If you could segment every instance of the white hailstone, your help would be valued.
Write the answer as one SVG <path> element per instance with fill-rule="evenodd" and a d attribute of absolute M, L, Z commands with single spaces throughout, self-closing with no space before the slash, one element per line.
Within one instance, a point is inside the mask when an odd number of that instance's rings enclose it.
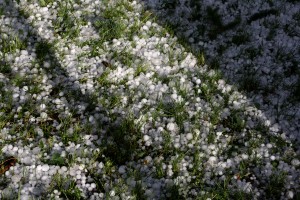
<path fill-rule="evenodd" d="M 22 154 L 23 153 L 23 149 L 18 149 L 18 154 Z"/>
<path fill-rule="evenodd" d="M 175 93 L 171 95 L 171 98 L 175 100 L 177 100 L 178 97 L 176 93 Z"/>
<path fill-rule="evenodd" d="M 41 110 L 43 110 L 47 107 L 46 106 L 45 104 L 41 104 L 40 107 Z"/>
<path fill-rule="evenodd" d="M 145 25 L 142 27 L 143 30 L 148 31 L 149 29 L 149 27 Z"/>
<path fill-rule="evenodd" d="M 45 164 L 47 165 L 43 165 L 41 169 L 43 169 L 41 170 L 45 172 L 49 171 L 50 168 L 49 165 Z"/>
<path fill-rule="evenodd" d="M 268 149 L 272 148 L 272 144 L 268 143 L 266 146 L 268 147 L 266 148 L 270 148 Z"/>
<path fill-rule="evenodd" d="M 173 173 L 172 169 L 168 169 L 167 171 L 167 175 L 171 177 L 172 175 L 173 177 L 174 171 Z"/>
<path fill-rule="evenodd" d="M 152 23 L 149 21 L 147 21 L 146 24 L 149 28 L 150 27 Z"/>
<path fill-rule="evenodd" d="M 272 155 L 270 158 L 271 160 L 275 160 L 276 158 L 276 157 Z"/>
<path fill-rule="evenodd" d="M 101 170 L 104 166 L 104 165 L 101 161 L 98 166 Z"/>
<path fill-rule="evenodd" d="M 40 116 L 42 119 L 46 119 L 48 116 L 46 112 L 42 112 L 40 115 Z"/>
<path fill-rule="evenodd" d="M 188 140 L 192 140 L 193 138 L 193 134 L 191 133 L 187 133 L 186 136 L 187 141 Z"/>
<path fill-rule="evenodd" d="M 126 171 L 126 167 L 123 165 L 119 167 L 118 171 L 120 174 L 124 174 Z"/>
<path fill-rule="evenodd" d="M 265 120 L 264 123 L 265 126 L 270 126 L 271 125 L 271 121 L 269 120 Z"/>
<path fill-rule="evenodd" d="M 36 167 L 36 171 L 42 171 L 42 167 L 43 166 L 39 165 Z"/>
<path fill-rule="evenodd" d="M 177 129 L 177 125 L 174 123 L 171 122 L 167 124 L 167 129 L 172 132 L 172 131 L 176 131 Z"/>
<path fill-rule="evenodd" d="M 26 165 L 28 165 L 32 164 L 31 157 L 27 156 L 28 157 L 25 157 L 22 159 L 22 163 Z"/>
<path fill-rule="evenodd" d="M 222 134 L 222 132 L 218 132 L 216 133 L 217 137 L 220 137 Z"/>
<path fill-rule="evenodd" d="M 213 156 L 212 156 L 208 159 L 208 163 L 211 165 L 215 165 L 217 161 L 217 157 Z"/>
<path fill-rule="evenodd" d="M 293 199 L 294 195 L 293 191 L 289 191 L 287 192 L 287 196 L 289 199 Z"/>
<path fill-rule="evenodd" d="M 155 87 L 152 83 L 149 87 L 150 90 L 153 91 L 154 91 Z"/>
<path fill-rule="evenodd" d="M 235 109 L 239 109 L 240 107 L 240 103 L 236 101 L 233 101 L 233 108 Z"/>
<path fill-rule="evenodd" d="M 81 178 L 81 174 L 77 174 L 76 177 L 76 179 L 80 180 Z"/>
<path fill-rule="evenodd" d="M 151 142 L 153 141 L 149 140 L 145 142 L 145 146 L 149 146 L 153 143 Z"/>
<path fill-rule="evenodd" d="M 144 98 L 144 99 L 141 100 L 142 105 L 143 104 L 145 104 L 149 101 L 148 100 Z"/>
<path fill-rule="evenodd" d="M 13 96 L 14 100 L 15 99 L 19 97 L 19 94 L 18 93 L 14 93 Z"/>
<path fill-rule="evenodd" d="M 28 86 L 24 86 L 22 90 L 25 92 L 28 91 Z"/>
<path fill-rule="evenodd" d="M 245 160 L 249 158 L 250 157 L 246 154 L 242 154 L 241 157 Z"/>
<path fill-rule="evenodd" d="M 40 178 L 42 179 L 40 180 L 45 181 L 49 179 L 49 176 L 45 175 Z"/>
<path fill-rule="evenodd" d="M 143 138 L 144 141 L 148 141 L 150 138 L 150 136 L 146 135 L 144 135 Z"/>
<path fill-rule="evenodd" d="M 113 190 L 111 190 L 109 194 L 111 196 L 115 196 L 115 191 Z"/>
<path fill-rule="evenodd" d="M 37 127 L 36 129 L 35 127 L 35 130 L 39 136 L 43 137 L 44 135 L 43 130 L 41 128 Z"/>
<path fill-rule="evenodd" d="M 291 162 L 292 165 L 296 167 L 300 165 L 300 161 L 297 159 L 293 159 Z"/>
<path fill-rule="evenodd" d="M 144 160 L 144 163 L 151 163 L 152 161 L 152 157 L 150 156 L 146 156 Z"/>
<path fill-rule="evenodd" d="M 70 169 L 69 174 L 74 177 L 75 175 L 76 177 L 76 171 L 74 169 Z"/>
<path fill-rule="evenodd" d="M 196 82 L 197 85 L 200 85 L 201 84 L 201 80 L 199 79 L 197 79 Z"/>
<path fill-rule="evenodd" d="M 199 129 L 195 129 L 194 131 L 197 137 L 200 135 L 200 130 Z"/>
<path fill-rule="evenodd" d="M 49 68 L 50 67 L 50 63 L 48 62 L 44 62 L 43 64 L 45 68 Z M 44 83 L 44 80 L 43 81 Z"/>
<path fill-rule="evenodd" d="M 177 141 L 174 145 L 175 148 L 180 148 L 180 143 L 178 142 Z"/>
<path fill-rule="evenodd" d="M 20 183 L 18 182 L 20 181 L 22 177 L 18 174 L 16 174 L 11 177 L 12 182 L 16 183 Z"/>
<path fill-rule="evenodd" d="M 18 147 L 13 147 L 12 151 L 17 152 L 18 151 Z"/>
<path fill-rule="evenodd" d="M 90 187 L 94 189 L 96 188 L 96 184 L 95 183 L 91 183 Z"/>
<path fill-rule="evenodd" d="M 193 37 L 190 37 L 189 40 L 190 43 L 194 43 L 194 41 L 195 41 Z"/>
<path fill-rule="evenodd" d="M 67 171 L 67 167 L 65 166 L 63 166 L 59 169 L 63 172 L 66 172 Z"/>
<path fill-rule="evenodd" d="M 32 149 L 32 153 L 36 155 L 39 154 L 41 149 L 38 147 L 36 147 Z"/>
<path fill-rule="evenodd" d="M 93 122 L 94 121 L 94 117 L 92 116 L 89 117 L 89 122 Z"/>
<path fill-rule="evenodd" d="M 152 64 L 156 66 L 161 65 L 161 60 L 159 59 L 152 59 L 151 62 L 154 63 Z"/>

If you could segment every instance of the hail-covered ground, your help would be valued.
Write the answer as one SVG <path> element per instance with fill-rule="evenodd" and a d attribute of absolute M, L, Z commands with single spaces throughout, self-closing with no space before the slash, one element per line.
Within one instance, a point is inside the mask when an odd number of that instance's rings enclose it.
<path fill-rule="evenodd" d="M 209 1 L 172 1 L 78 0 L 0 0 L 0 165 L 0 199 L 212 199 L 295 199 L 300 197 L 299 103 L 300 95 L 299 67 L 300 59 L 299 26 L 300 22 L 299 1 L 229 1 L 223 4 Z M 6 171 L 3 161 L 12 155 L 18 161 Z M 162 26 L 162 22 L 169 23 L 167 27 Z"/>

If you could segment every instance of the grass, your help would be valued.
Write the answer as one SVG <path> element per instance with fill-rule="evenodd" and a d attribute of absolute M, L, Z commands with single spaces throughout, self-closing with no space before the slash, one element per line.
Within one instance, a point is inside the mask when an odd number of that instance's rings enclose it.
<path fill-rule="evenodd" d="M 115 195 L 123 195 L 138 199 L 159 198 L 154 191 L 148 192 L 154 183 L 160 184 L 161 198 L 172 199 L 254 199 L 255 195 L 236 185 L 235 175 L 241 180 L 251 182 L 250 176 L 257 175 L 256 168 L 263 171 L 268 158 L 263 157 L 262 151 L 279 156 L 288 166 L 296 155 L 285 151 L 291 144 L 277 135 L 272 135 L 269 127 L 257 122 L 257 118 L 245 113 L 246 103 L 241 103 L 240 109 L 232 108 L 233 101 L 240 102 L 242 98 L 238 92 L 224 92 L 218 88 L 218 81 L 224 77 L 221 73 L 222 62 L 218 57 L 214 58 L 207 68 L 205 51 L 199 50 L 194 52 L 187 38 L 181 37 L 174 39 L 176 32 L 176 25 L 170 24 L 163 28 L 151 26 L 148 33 L 140 31 L 147 21 L 158 22 L 150 11 L 141 10 L 140 16 L 134 16 L 135 8 L 130 1 L 119 1 L 114 2 L 104 1 L 99 4 L 100 14 L 92 20 L 84 11 L 81 19 L 74 16 L 76 6 L 73 1 L 59 2 L 57 10 L 57 20 L 52 21 L 53 31 L 57 37 L 54 42 L 42 41 L 38 34 L 31 33 L 40 41 L 34 41 L 35 56 L 28 64 L 29 68 L 38 68 L 38 73 L 31 77 L 13 70 L 14 64 L 6 55 L 17 53 L 19 49 L 31 50 L 26 41 L 16 36 L 9 36 L 10 41 L 1 40 L 0 51 L 4 55 L 0 67 L 0 71 L 9 81 L 0 81 L 0 135 L 2 154 L 8 154 L 3 147 L 10 144 L 30 152 L 35 147 L 40 147 L 40 152 L 35 157 L 37 164 L 46 164 L 53 166 L 66 167 L 67 173 L 57 173 L 51 176 L 51 184 L 42 191 L 46 198 L 85 199 L 97 192 L 108 199 Z M 165 37 L 170 48 L 154 43 L 155 49 L 161 53 L 162 58 L 174 71 L 173 75 L 161 76 L 155 72 L 152 65 L 132 49 L 138 45 L 126 46 L 124 41 L 131 41 L 136 36 L 145 39 L 147 47 L 153 37 Z M 203 16 L 212 26 L 203 32 L 212 40 L 235 29 L 243 23 L 241 17 L 237 16 L 228 23 L 224 23 L 218 8 L 208 7 L 205 13 L 192 12 L 191 19 L 196 19 Z M 252 187 L 258 187 L 266 199 L 275 199 L 282 198 L 281 193 L 286 191 L 285 187 L 287 174 L 277 169 L 280 164 L 278 160 L 271 161 L 274 171 L 270 177 L 257 177 L 257 180 L 267 184 Z M 90 47 L 87 51 L 80 50 L 80 58 L 75 54 L 73 59 L 77 64 L 75 70 L 82 75 L 77 79 L 78 85 L 70 80 L 68 68 L 63 62 L 67 57 L 63 51 L 73 43 L 79 48 Z M 257 71 L 253 70 L 253 65 L 248 65 L 243 67 L 247 75 L 241 78 L 240 90 L 247 92 L 255 91 L 259 86 Z M 230 38 L 230 44 L 224 44 L 217 49 L 219 55 L 225 54 L 231 43 L 237 46 L 247 45 L 251 40 L 251 35 L 245 31 L 240 30 Z M 77 41 L 81 27 L 90 23 L 100 38 L 81 42 Z M 160 82 L 169 88 L 166 92 L 162 92 L 164 98 L 168 99 L 175 93 L 182 98 L 169 101 L 153 99 L 157 92 L 149 89 L 148 79 L 158 90 Z M 95 92 L 83 92 L 83 88 L 90 80 L 92 65 L 85 64 L 94 58 L 100 72 L 93 74 Z M 69 173 L 72 167 L 85 166 L 76 171 L 86 175 L 88 183 L 96 183 L 96 188 L 90 189 Z M 262 55 L 263 49 L 247 46 L 244 50 L 245 57 L 252 59 Z M 251 16 L 248 23 L 279 13 L 275 10 L 266 10 Z M 120 80 L 114 81 L 114 73 L 121 68 L 134 70 Z M 13 94 L 28 85 L 28 90 L 23 93 L 31 96 L 26 100 L 13 99 Z M 201 85 L 185 88 L 180 78 L 185 78 L 186 82 L 196 78 L 201 80 Z M 177 1 L 164 1 L 161 7 L 170 12 L 175 9 Z M 284 62 L 294 56 L 278 50 L 275 58 Z M 42 121 L 38 120 L 41 113 L 39 109 L 43 102 L 46 106 L 45 111 L 49 117 Z M 11 181 L 1 177 L 0 195 Z M 10 169 L 9 173 L 17 174 L 19 170 L 24 168 L 24 163 L 20 162 L 16 167 Z M 41 7 L 53 5 L 54 0 L 37 0 Z M 174 133 L 165 125 L 171 121 L 179 127 Z M 212 156 L 216 156 L 220 165 L 216 166 L 210 165 L 208 161 Z M 227 159 L 232 160 L 235 167 L 222 167 L 221 162 L 226 163 Z M 17 191 L 18 197 L 22 196 L 21 188 L 26 184 L 26 179 L 22 180 Z M 246 122 L 250 119 L 257 124 L 254 128 L 249 128 Z M 188 65 L 194 58 L 198 65 L 191 70 Z M 243 153 L 249 155 L 249 159 L 236 161 Z M 201 9 L 202 4 L 191 1 L 191 6 Z M 144 135 L 148 135 L 152 143 L 146 146 Z M 49 70 L 43 68 L 45 62 L 51 62 Z M 264 149 L 263 145 L 271 143 L 274 148 Z M 134 78 L 139 78 L 140 85 L 134 86 Z M 228 108 L 228 116 L 223 118 L 224 108 Z M 119 41 L 122 48 L 117 48 L 112 45 Z M 298 95 L 300 86 L 296 85 L 294 93 Z M 140 99 L 147 99 L 147 103 L 142 104 Z M 62 100 L 61 104 L 55 103 L 57 98 Z M 173 184 L 167 185 L 165 180 L 170 180 Z M 42 82 L 44 77 L 48 77 L 48 82 Z M 130 180 L 135 180 L 135 186 L 131 185 Z M 190 132 L 194 136 L 190 138 L 186 137 Z M 62 151 L 55 149 L 58 143 Z M 295 167 L 291 173 L 299 173 Z M 52 85 L 49 90 L 43 85 Z M 179 148 L 175 146 L 179 137 Z M 219 169 L 225 176 L 217 174 Z M 267 38 L 272 40 L 275 35 L 271 35 Z M 144 161 L 149 157 L 154 161 Z M 88 142 L 86 137 L 94 138 Z M 126 173 L 121 172 L 124 166 Z M 60 50 L 60 45 L 66 48 Z M 187 131 L 186 124 L 190 125 Z M 274 30 L 278 28 L 275 23 Z M 294 69 L 290 73 L 298 71 Z"/>

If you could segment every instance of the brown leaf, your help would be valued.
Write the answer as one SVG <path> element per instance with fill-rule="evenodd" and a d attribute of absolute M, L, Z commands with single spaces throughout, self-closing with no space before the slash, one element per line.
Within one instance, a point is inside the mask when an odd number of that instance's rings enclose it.
<path fill-rule="evenodd" d="M 11 156 L 7 158 L 2 162 L 0 164 L 0 175 L 4 174 L 5 172 L 9 170 L 9 168 L 15 165 L 17 161 L 17 159 L 15 157 Z"/>

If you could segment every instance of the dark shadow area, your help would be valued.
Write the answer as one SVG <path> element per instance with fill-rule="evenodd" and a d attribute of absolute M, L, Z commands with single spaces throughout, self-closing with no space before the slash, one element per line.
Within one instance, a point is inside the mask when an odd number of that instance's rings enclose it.
<path fill-rule="evenodd" d="M 290 127 L 281 122 L 282 118 L 281 114 L 285 112 L 285 120 L 289 121 L 293 121 L 290 125 L 294 126 L 295 130 L 290 135 L 292 139 L 300 141 L 300 120 L 296 121 L 294 117 L 299 116 L 300 108 L 296 106 L 300 104 L 300 98 L 299 93 L 300 89 L 300 72 L 299 63 L 300 59 L 299 55 L 300 49 L 299 45 L 290 55 L 279 49 L 286 47 L 276 46 L 272 41 L 279 26 L 267 18 L 278 17 L 283 11 L 277 8 L 272 2 L 268 2 L 270 7 L 269 9 L 260 9 L 256 12 L 248 13 L 244 17 L 238 7 L 244 2 L 229 3 L 219 2 L 222 7 L 216 6 L 217 2 L 211 2 L 212 6 L 204 5 L 201 0 L 195 1 L 184 1 L 174 0 L 158 1 L 142 0 L 146 9 L 154 13 L 157 18 L 157 22 L 171 31 L 179 40 L 181 44 L 196 55 L 203 53 L 209 68 L 218 71 L 222 72 L 222 78 L 237 88 L 250 99 L 251 99 L 257 108 L 262 110 L 272 124 L 278 123 L 283 129 L 280 133 L 284 132 L 288 132 Z M 253 34 L 247 31 L 247 27 L 256 23 L 265 19 L 264 25 L 270 29 L 269 33 L 261 33 L 260 37 L 264 39 L 254 39 Z M 294 76 L 298 76 L 298 81 L 286 87 L 290 93 L 286 98 L 285 94 L 280 93 L 282 83 Z M 297 16 L 295 16 L 295 22 L 287 25 L 283 28 L 289 30 L 290 37 L 296 36 L 300 36 L 297 32 Z M 264 55 L 274 55 L 275 61 L 256 64 L 257 60 L 262 59 Z M 225 7 L 227 8 L 225 15 L 229 15 L 234 16 L 229 19 L 225 18 L 221 13 Z M 238 55 L 230 55 L 230 50 L 241 49 Z M 263 49 L 267 44 L 273 44 L 275 48 Z M 276 66 L 283 66 L 283 71 L 276 71 Z M 228 58 L 222 59 L 227 56 L 232 56 L 231 62 Z M 235 62 L 239 59 L 242 61 L 238 63 L 238 67 Z M 214 44 L 210 48 L 209 44 Z M 264 80 L 269 80 L 269 83 Z"/>

